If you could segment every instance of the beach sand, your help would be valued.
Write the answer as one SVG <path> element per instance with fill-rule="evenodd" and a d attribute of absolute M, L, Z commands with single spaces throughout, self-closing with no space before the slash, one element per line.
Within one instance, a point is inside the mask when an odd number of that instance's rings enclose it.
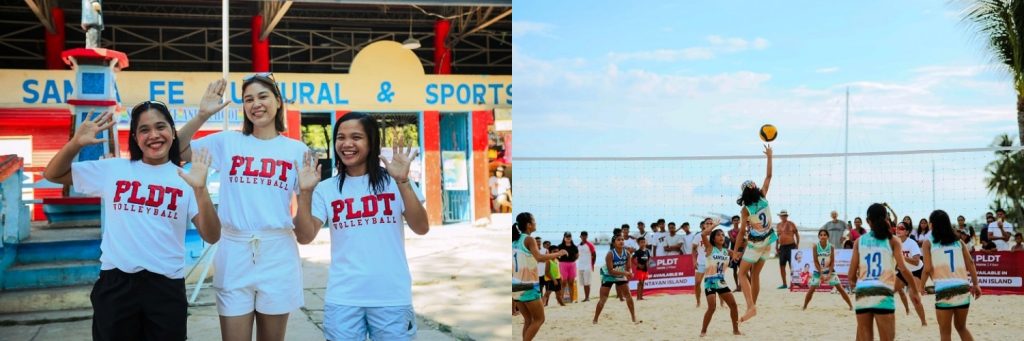
<path fill-rule="evenodd" d="M 596 275 L 591 286 L 591 301 L 558 306 L 553 297 L 545 310 L 546 320 L 535 340 L 698 340 L 706 302 L 702 294 L 702 307 L 696 308 L 694 294 L 648 296 L 642 301 L 634 301 L 641 324 L 633 325 L 626 304 L 611 296 L 607 300 L 598 324 L 593 326 L 592 321 L 599 294 L 599 279 Z M 740 330 L 745 336 L 733 336 L 728 307 L 718 306 L 709 326 L 705 339 L 784 340 L 852 340 L 856 333 L 856 320 L 854 312 L 849 310 L 839 294 L 820 292 L 815 294 L 806 311 L 801 310 L 805 293 L 776 288 L 781 285 L 778 259 L 768 259 L 762 271 L 761 280 L 762 284 L 758 300 L 758 315 L 749 321 L 740 324 Z M 996 296 L 983 296 L 971 304 L 968 320 L 968 328 L 976 340 L 1024 340 L 1024 296 L 1006 295 Z M 928 326 L 922 327 L 912 307 L 908 316 L 897 295 L 896 328 L 896 340 L 938 340 L 938 325 L 935 318 L 934 295 L 924 295 L 922 299 Z M 735 293 L 739 315 L 743 315 L 746 307 L 742 293 Z M 512 320 L 518 332 L 516 340 L 521 340 L 522 316 L 514 316 Z M 726 270 L 730 288 L 735 288 L 731 270 Z M 583 299 L 583 290 L 579 288 L 579 299 Z M 954 329 L 953 340 L 959 339 Z"/>

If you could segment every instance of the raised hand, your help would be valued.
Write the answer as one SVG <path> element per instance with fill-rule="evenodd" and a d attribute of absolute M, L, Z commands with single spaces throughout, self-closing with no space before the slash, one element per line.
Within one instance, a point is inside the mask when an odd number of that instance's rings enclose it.
<path fill-rule="evenodd" d="M 199 107 L 199 113 L 207 116 L 212 115 L 220 111 L 231 103 L 228 101 L 223 101 L 223 95 L 226 89 L 227 82 L 223 79 L 218 79 L 209 84 L 201 99 Z"/>
<path fill-rule="evenodd" d="M 187 174 L 180 168 L 177 170 L 179 175 L 188 185 L 194 189 L 205 188 L 209 166 L 212 161 L 212 157 L 206 149 L 201 149 L 195 152 L 194 152 L 191 160 L 192 166 L 190 170 Z"/>
<path fill-rule="evenodd" d="M 80 124 L 71 140 L 72 141 L 82 147 L 103 142 L 108 139 L 101 139 L 96 137 L 97 134 L 112 127 L 115 123 L 113 117 L 113 113 L 109 112 L 105 112 L 93 118 L 87 118 L 93 116 L 94 112 L 90 112 L 85 120 Z"/>
<path fill-rule="evenodd" d="M 385 158 L 381 158 L 389 175 L 397 181 L 404 182 L 408 180 L 411 161 L 415 159 L 419 151 L 413 147 L 404 148 L 404 144 L 396 133 L 395 144 L 392 148 L 393 152 L 393 157 L 390 162 Z"/>
<path fill-rule="evenodd" d="M 300 191 L 312 191 L 320 181 L 321 177 L 321 167 L 311 151 L 307 151 L 304 156 L 304 160 L 301 168 L 299 171 L 299 187 Z"/>
<path fill-rule="evenodd" d="M 764 153 L 767 157 L 771 157 L 773 154 L 772 148 L 771 148 L 769 144 L 765 144 L 764 146 L 765 148 Z"/>

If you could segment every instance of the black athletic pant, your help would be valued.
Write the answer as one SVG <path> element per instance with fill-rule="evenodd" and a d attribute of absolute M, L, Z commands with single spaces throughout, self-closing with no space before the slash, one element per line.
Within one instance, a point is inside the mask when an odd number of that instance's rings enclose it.
<path fill-rule="evenodd" d="M 99 279 L 95 284 L 90 296 L 94 312 L 92 330 L 94 340 L 186 340 L 187 304 L 185 292 L 184 279 L 172 279 L 145 270 L 135 273 L 126 273 L 116 269 L 101 271 Z"/>

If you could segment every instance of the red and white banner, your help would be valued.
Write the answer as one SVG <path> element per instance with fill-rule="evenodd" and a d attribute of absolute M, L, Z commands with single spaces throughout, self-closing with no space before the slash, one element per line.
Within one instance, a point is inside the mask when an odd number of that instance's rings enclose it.
<path fill-rule="evenodd" d="M 1000 251 L 993 252 L 972 252 L 980 284 L 983 294 L 988 295 L 1001 295 L 1008 294 L 1019 295 L 1024 294 L 1024 287 L 1022 281 L 1024 277 L 1024 252 Z"/>
<path fill-rule="evenodd" d="M 653 294 L 678 294 L 693 293 L 695 282 L 695 270 L 692 255 L 677 255 L 673 256 L 651 257 L 648 267 L 648 278 L 645 282 L 644 291 L 645 296 Z M 628 286 L 632 295 L 636 295 L 638 281 L 634 279 L 630 279 Z"/>
<path fill-rule="evenodd" d="M 791 276 L 789 288 L 791 292 L 806 292 L 809 288 L 810 279 L 815 269 L 813 263 L 816 258 L 812 248 L 793 249 L 791 256 Z M 839 278 L 841 285 L 845 287 L 849 287 L 848 275 L 849 267 L 853 249 L 834 249 L 835 255 L 834 260 L 835 264 L 834 269 Z M 831 291 L 833 287 L 829 283 L 829 279 L 821 278 L 817 292 L 826 292 Z"/>

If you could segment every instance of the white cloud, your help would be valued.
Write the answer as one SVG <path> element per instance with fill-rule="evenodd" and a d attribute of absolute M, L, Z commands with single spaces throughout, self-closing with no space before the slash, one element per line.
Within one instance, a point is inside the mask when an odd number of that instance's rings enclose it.
<path fill-rule="evenodd" d="M 735 134 L 744 131 L 752 131 L 765 122 L 773 123 L 783 131 L 784 137 L 774 144 L 790 153 L 834 152 L 841 149 L 846 87 L 850 87 L 851 135 L 859 143 L 850 145 L 856 151 L 944 148 L 987 145 L 992 136 L 1013 122 L 1014 95 L 1008 81 L 1000 81 L 987 65 L 949 65 L 925 66 L 909 70 L 909 78 L 894 80 L 859 79 L 831 85 L 780 87 L 772 86 L 773 74 L 746 70 L 703 74 L 660 72 L 648 65 L 636 66 L 611 62 L 597 63 L 574 59 L 547 61 L 519 53 L 514 61 L 515 76 L 530 100 L 519 104 L 516 129 L 541 134 L 523 140 L 520 155 L 632 156 L 638 155 L 688 155 L 745 154 L 743 146 L 758 142 L 755 134 Z M 570 155 L 553 151 L 548 141 L 564 141 L 552 136 L 566 132 L 574 134 L 569 146 L 559 147 Z M 743 46 L 720 37 L 708 40 L 719 46 Z M 630 136 L 617 144 L 606 136 Z"/>
<path fill-rule="evenodd" d="M 841 69 L 838 67 L 828 67 L 824 68 L 820 68 L 815 70 L 816 73 L 823 73 L 821 74 L 833 73 L 838 71 Z"/>
<path fill-rule="evenodd" d="M 706 37 L 708 41 L 713 47 L 730 52 L 737 52 L 750 49 L 761 50 L 768 47 L 769 43 L 766 39 L 760 37 L 756 38 L 752 41 L 749 41 L 741 38 L 729 37 L 723 37 L 716 35 Z"/>
<path fill-rule="evenodd" d="M 514 21 L 511 23 L 513 24 L 512 31 L 513 38 L 517 39 L 526 37 L 532 35 L 547 37 L 554 37 L 551 33 L 554 27 L 553 25 L 539 22 L 521 21 Z"/>
<path fill-rule="evenodd" d="M 767 48 L 770 44 L 768 40 L 760 37 L 750 40 L 740 38 L 711 35 L 706 38 L 709 44 L 708 46 L 689 47 L 677 49 L 658 49 L 645 51 L 623 52 L 612 52 L 608 54 L 608 58 L 615 63 L 627 61 L 646 61 L 671 62 L 685 60 L 704 60 L 711 59 L 722 53 L 735 53 L 750 50 L 762 50 Z"/>
<path fill-rule="evenodd" d="M 608 54 L 608 58 L 614 62 L 620 62 L 629 60 L 644 61 L 650 61 L 669 62 L 681 60 L 704 60 L 714 58 L 714 53 L 710 48 L 702 47 L 694 47 L 674 50 L 668 49 L 660 49 L 648 51 L 630 52 L 621 53 L 617 52 L 612 52 Z"/>

